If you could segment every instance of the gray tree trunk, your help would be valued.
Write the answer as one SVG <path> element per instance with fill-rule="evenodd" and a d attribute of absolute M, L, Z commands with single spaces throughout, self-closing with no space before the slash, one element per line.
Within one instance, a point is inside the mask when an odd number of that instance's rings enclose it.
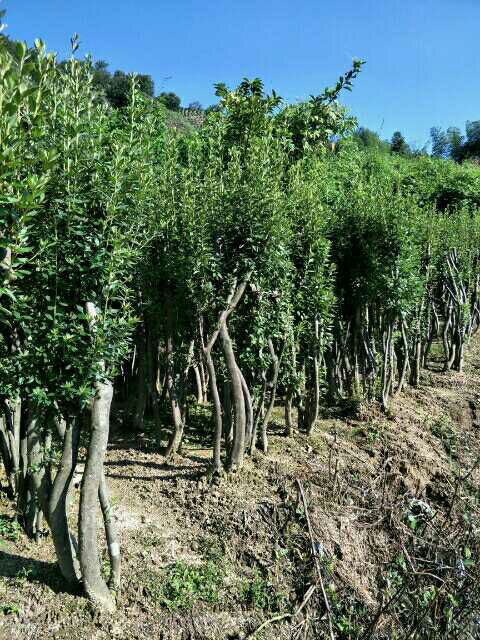
<path fill-rule="evenodd" d="M 227 327 L 226 323 L 224 323 L 220 332 L 226 365 L 231 379 L 231 389 L 233 401 L 234 415 L 235 422 L 234 427 L 234 437 L 230 459 L 230 466 L 232 470 L 241 469 L 244 463 L 245 443 L 246 417 L 245 403 L 241 378 L 235 356 L 231 339 Z"/>
<path fill-rule="evenodd" d="M 72 481 L 77 463 L 80 429 L 80 421 L 76 418 L 67 421 L 63 439 L 63 451 L 61 460 L 49 499 L 48 508 L 48 522 L 52 532 L 52 536 L 56 551 L 58 562 L 63 576 L 72 585 L 79 584 L 81 577 L 80 567 L 76 551 L 77 544 L 69 532 L 67 511 L 68 505 L 68 494 Z"/>
<path fill-rule="evenodd" d="M 97 391 L 92 404 L 91 434 L 81 489 L 79 517 L 79 538 L 80 564 L 84 588 L 87 595 L 96 605 L 109 611 L 115 611 L 115 603 L 101 572 L 97 539 L 97 522 L 96 515 L 99 491 L 103 473 L 103 465 L 108 441 L 110 408 L 113 395 L 113 386 L 110 380 L 102 382 L 98 381 L 95 386 Z"/>
<path fill-rule="evenodd" d="M 121 569 L 121 562 L 120 547 L 114 518 L 111 506 L 104 472 L 102 472 L 99 489 L 99 499 L 103 517 L 107 543 L 110 562 L 110 572 L 109 586 L 114 590 L 118 591 L 120 587 Z"/>
<path fill-rule="evenodd" d="M 221 460 L 222 419 L 222 408 L 218 388 L 215 368 L 210 349 L 204 347 L 204 352 L 206 364 L 209 376 L 209 381 L 213 405 L 215 426 L 214 441 L 213 472 L 220 475 L 222 469 Z"/>

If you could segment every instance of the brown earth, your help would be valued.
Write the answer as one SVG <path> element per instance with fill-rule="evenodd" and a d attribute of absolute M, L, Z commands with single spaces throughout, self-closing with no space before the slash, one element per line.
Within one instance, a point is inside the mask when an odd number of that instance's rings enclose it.
<path fill-rule="evenodd" d="M 148 432 L 130 440 L 118 429 L 109 447 L 106 468 L 122 541 L 123 583 L 115 616 L 95 613 L 84 597 L 66 592 L 54 562 L 53 546 L 47 534 L 37 544 L 20 534 L 17 541 L 3 541 L 0 550 L 0 639 L 112 639 L 221 640 L 246 638 L 265 620 L 295 611 L 315 579 L 304 514 L 299 500 L 297 480 L 305 487 L 318 555 L 329 560 L 334 589 L 344 589 L 373 612 L 378 606 L 378 576 L 386 562 L 393 558 L 409 531 L 401 519 L 411 501 L 419 498 L 440 509 L 447 508 L 459 469 L 470 469 L 479 454 L 480 408 L 480 343 L 477 339 L 470 347 L 465 374 L 424 371 L 420 388 L 407 390 L 396 400 L 388 417 L 373 406 L 357 419 L 330 414 L 323 415 L 312 438 L 282 436 L 281 408 L 276 409 L 268 458 L 258 453 L 253 461 L 248 459 L 244 472 L 212 484 L 206 478 L 211 451 L 193 433 L 175 464 L 167 465 Z M 267 624 L 258 638 L 300 638 L 321 599 L 318 590 L 301 615 Z M 0 515 L 13 517 L 11 505 L 2 493 Z M 195 583 L 189 602 L 181 601 L 190 581 Z M 476 468 L 470 478 L 477 488 L 480 484 L 480 474 Z M 74 520 L 77 495 L 70 514 Z M 201 595 L 198 580 L 207 586 Z M 309 637 L 319 637 L 312 626 Z M 196 567 L 201 578 L 191 577 Z"/>

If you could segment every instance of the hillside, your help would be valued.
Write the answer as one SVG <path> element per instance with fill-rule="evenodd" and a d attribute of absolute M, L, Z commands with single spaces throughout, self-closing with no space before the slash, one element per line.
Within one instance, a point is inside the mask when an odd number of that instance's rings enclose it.
<path fill-rule="evenodd" d="M 323 414 L 312 437 L 283 437 L 282 412 L 277 408 L 269 456 L 257 455 L 256 465 L 247 460 L 245 472 L 210 484 L 205 475 L 211 453 L 206 445 L 191 435 L 175 462 L 167 465 L 148 432 L 133 440 L 117 429 L 108 450 L 106 468 L 121 537 L 124 579 L 116 615 L 95 613 L 86 599 L 66 593 L 57 568 L 49 535 L 34 543 L 12 525 L 10 539 L 2 545 L 0 595 L 4 615 L 0 620 L 0 639 L 28 639 L 148 638 L 218 640 L 247 638 L 266 620 L 273 620 L 258 633 L 257 638 L 328 638 L 324 601 L 313 565 L 308 530 L 297 481 L 304 486 L 313 535 L 336 637 L 409 638 L 424 628 L 422 637 L 429 637 L 427 628 L 449 602 L 463 603 L 459 633 L 448 637 L 478 638 L 478 566 L 471 560 L 478 555 L 478 524 L 480 396 L 480 341 L 476 338 L 469 349 L 465 373 L 426 371 L 419 389 L 409 389 L 395 401 L 389 417 L 373 408 L 359 418 Z M 13 515 L 10 503 L 2 496 L 1 519 L 3 538 Z M 316 589 L 298 616 L 286 617 L 300 606 L 312 584 Z M 429 608 L 435 588 L 439 590 L 436 604 Z M 78 488 L 70 516 L 74 517 Z"/>

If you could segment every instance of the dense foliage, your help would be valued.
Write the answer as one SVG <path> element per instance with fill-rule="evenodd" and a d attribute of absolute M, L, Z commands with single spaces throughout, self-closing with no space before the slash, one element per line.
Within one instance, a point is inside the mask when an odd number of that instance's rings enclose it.
<path fill-rule="evenodd" d="M 362 69 L 360 60 L 330 89 L 304 103 L 287 107 L 275 93 L 267 95 L 260 80 L 245 80 L 234 90 L 218 84 L 219 108 L 209 111 L 202 126 L 185 135 L 164 127 L 165 107 L 149 97 L 139 78 L 129 80 L 129 99 L 114 109 L 99 97 L 92 65 L 75 59 L 59 65 L 37 40 L 34 53 L 18 44 L 13 56 L 6 46 L 0 50 L 0 231 L 1 265 L 0 298 L 0 445 L 11 494 L 27 532 L 37 536 L 46 517 L 64 577 L 74 584 L 81 582 L 92 600 L 111 610 L 115 603 L 102 575 L 97 552 L 95 510 L 100 499 L 110 555 L 110 585 L 114 590 L 119 584 L 119 553 L 103 472 L 112 397 L 128 428 L 140 429 L 147 413 L 153 417 L 162 444 L 166 411 L 171 417 L 165 456 L 172 458 L 179 450 L 188 423 L 190 396 L 212 407 L 212 473 L 239 470 L 257 445 L 268 452 L 268 428 L 277 396 L 284 398 L 286 429 L 312 433 L 322 405 L 354 406 L 378 401 L 387 411 L 392 397 L 408 384 L 417 385 L 435 339 L 443 341 L 445 369 L 462 370 L 465 345 L 479 326 L 480 176 L 476 168 L 424 157 L 406 158 L 398 135 L 396 154 L 363 147 L 352 133 L 357 124 L 335 100 Z M 89 440 L 80 501 L 78 550 L 66 520 L 68 492 L 76 465 L 81 428 Z"/>

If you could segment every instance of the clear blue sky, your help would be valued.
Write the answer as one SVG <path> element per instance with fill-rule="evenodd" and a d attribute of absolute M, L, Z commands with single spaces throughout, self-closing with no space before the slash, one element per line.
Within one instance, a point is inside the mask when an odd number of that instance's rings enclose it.
<path fill-rule="evenodd" d="M 49 48 L 64 56 L 68 51 L 70 35 L 76 31 L 81 37 L 82 51 L 109 62 L 111 70 L 119 69 L 151 74 L 158 91 L 171 90 L 180 95 L 184 104 L 198 99 L 205 107 L 215 101 L 213 83 L 222 81 L 234 86 L 243 77 L 262 77 L 268 89 L 275 88 L 281 96 L 290 101 L 305 98 L 333 83 L 354 57 L 366 59 L 367 63 L 351 94 L 342 98 L 362 124 L 380 132 L 383 137 L 390 137 L 394 130 L 400 129 L 409 141 L 420 146 L 426 143 L 431 125 L 463 127 L 466 120 L 480 119 L 480 0 L 223 0 L 178 0 L 167 2 L 156 0 L 4 0 L 0 5 L 7 10 L 8 35 L 31 42 L 36 37 L 42 37 Z"/>

